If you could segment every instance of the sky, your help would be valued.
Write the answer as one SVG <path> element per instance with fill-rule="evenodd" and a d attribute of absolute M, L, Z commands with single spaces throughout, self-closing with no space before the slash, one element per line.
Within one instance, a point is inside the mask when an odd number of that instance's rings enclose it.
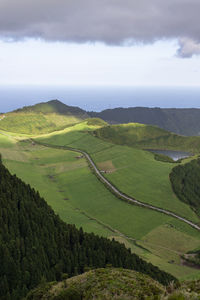
<path fill-rule="evenodd" d="M 87 86 L 200 86 L 199 76 L 200 68 L 200 20 L 199 16 L 200 6 L 200 0 L 100 0 L 13 0 L 0 0 L 0 85 L 6 85 Z"/>

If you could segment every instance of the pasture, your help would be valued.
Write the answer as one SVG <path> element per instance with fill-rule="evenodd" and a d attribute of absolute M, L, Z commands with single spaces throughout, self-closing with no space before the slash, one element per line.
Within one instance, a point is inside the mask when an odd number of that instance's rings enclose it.
<path fill-rule="evenodd" d="M 173 193 L 169 179 L 169 174 L 171 170 L 176 164 L 166 163 L 154 160 L 154 154 L 130 147 L 117 145 L 102 140 L 94 136 L 86 130 L 82 130 L 80 125 L 76 125 L 63 132 L 62 131 L 58 134 L 40 138 L 37 140 L 52 145 L 68 146 L 83 150 L 89 153 L 96 164 L 100 166 L 105 165 L 109 161 L 112 166 L 111 170 L 108 168 L 104 171 L 108 171 L 105 175 L 120 191 L 133 197 L 140 201 L 160 207 L 174 212 L 195 222 L 199 222 L 199 219 L 189 206 L 179 200 Z"/>

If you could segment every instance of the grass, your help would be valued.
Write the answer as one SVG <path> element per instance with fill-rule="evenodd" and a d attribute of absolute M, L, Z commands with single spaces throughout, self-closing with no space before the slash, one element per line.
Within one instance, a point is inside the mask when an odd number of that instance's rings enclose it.
<path fill-rule="evenodd" d="M 53 100 L 45 103 L 41 103 L 31 106 L 27 106 L 23 108 L 10 113 L 5 114 L 3 119 L 0 120 L 0 128 L 5 130 L 18 133 L 33 134 L 38 134 L 51 132 L 65 128 L 71 125 L 79 122 L 89 117 L 86 112 L 81 109 L 77 107 L 68 106 L 57 100 Z"/>
<path fill-rule="evenodd" d="M 10 138 L 0 133 L 0 144 L 1 148 L 6 148 L 6 149 L 14 146 L 14 141 Z"/>
<path fill-rule="evenodd" d="M 73 277 L 62 282 L 41 287 L 32 292 L 28 295 L 27 300 L 30 299 L 34 300 L 38 299 L 38 295 L 40 295 L 42 299 L 47 299 L 51 300 L 56 299 L 86 299 L 97 299 L 101 300 L 122 299 L 126 300 L 131 299 L 148 299 L 145 297 L 149 296 L 149 299 L 158 299 L 159 295 L 163 294 L 165 290 L 163 286 L 145 275 L 134 271 L 110 268 L 93 270 L 78 276 Z"/>
<path fill-rule="evenodd" d="M 108 267 L 103 269 L 90 270 L 80 275 L 64 280 L 60 282 L 44 283 L 34 290 L 29 293 L 26 299 L 29 300 L 37 300 L 41 299 L 46 300 L 58 300 L 56 299 L 65 300 L 69 299 L 84 300 L 92 299 L 105 300 L 131 300 L 145 299 L 154 300 L 158 299 L 167 300 L 195 300 L 199 299 L 200 281 L 185 282 L 180 284 L 170 283 L 168 287 L 163 286 L 146 275 L 130 270 Z"/>
<path fill-rule="evenodd" d="M 79 227 L 82 226 L 86 231 L 112 238 L 113 237 L 123 242 L 135 252 L 165 270 L 180 278 L 185 276 L 195 278 L 200 277 L 200 271 L 180 265 L 178 258 L 174 263 L 170 263 L 174 258 L 174 254 L 177 250 L 177 245 L 173 243 L 169 245 L 169 250 L 162 251 L 165 246 L 165 239 L 160 242 L 156 239 L 150 244 L 144 242 L 150 235 L 154 236 L 167 233 L 162 230 L 167 226 L 172 229 L 172 236 L 181 236 L 183 232 L 183 241 L 188 237 L 192 242 L 189 250 L 193 250 L 200 241 L 200 237 L 198 232 L 184 223 L 163 214 L 126 203 L 118 199 L 106 189 L 92 173 L 84 159 L 77 159 L 78 154 L 74 152 L 49 148 L 38 145 L 34 145 L 30 142 L 20 142 L 16 143 L 16 135 L 13 138 L 13 147 L 4 148 L 0 146 L 0 152 L 4 150 L 3 159 L 5 164 L 12 173 L 15 173 L 26 182 L 31 184 L 35 189 L 39 190 L 41 194 L 64 221 L 75 224 Z M 153 154 L 125 147 L 117 146 L 107 142 L 98 139 L 88 132 L 94 129 L 95 125 L 89 126 L 86 120 L 85 122 L 67 128 L 63 131 L 49 134 L 39 140 L 44 140 L 49 143 L 74 145 L 88 151 L 96 162 L 104 165 L 110 168 L 111 164 L 115 167 L 112 174 L 106 174 L 109 176 L 116 174 L 127 167 L 128 172 L 127 177 L 123 177 L 125 173 L 120 173 L 121 179 L 124 183 L 133 172 L 134 160 L 140 166 L 145 159 L 144 165 L 149 162 L 149 167 L 153 168 L 155 164 L 159 164 L 160 172 L 166 175 L 172 165 L 154 161 Z M 167 177 L 163 175 L 161 182 L 164 186 L 162 192 L 166 193 L 165 186 L 168 192 L 169 186 L 164 183 Z M 142 169 L 144 175 L 146 171 Z"/>
<path fill-rule="evenodd" d="M 112 171 L 115 170 L 115 171 L 105 175 L 109 180 L 123 192 L 139 200 L 177 213 L 195 222 L 199 222 L 199 219 L 189 206 L 179 200 L 173 193 L 169 179 L 169 174 L 171 170 L 176 164 L 166 163 L 154 160 L 154 154 L 129 147 L 115 145 L 97 138 L 85 131 L 81 131 L 80 125 L 77 126 L 74 126 L 73 130 L 68 129 L 68 131 L 55 135 L 39 138 L 39 140 L 53 145 L 69 146 L 87 151 L 92 157 L 94 161 L 97 165 L 105 165 L 109 161 L 113 166 Z"/>
<path fill-rule="evenodd" d="M 125 145 L 133 147 L 152 149 L 157 149 L 180 150 L 189 151 L 192 153 L 200 153 L 200 137 L 191 136 L 189 137 L 179 135 L 163 130 L 156 126 L 146 125 L 134 123 L 125 124 L 108 126 L 99 129 L 95 131 L 96 136 L 103 139 L 113 143 L 121 145 Z"/>
<path fill-rule="evenodd" d="M 27 113 L 21 112 L 19 113 L 10 113 L 6 114 L 6 116 L 0 123 L 0 128 L 4 130 L 12 131 L 12 132 L 28 134 L 33 134 L 46 133 L 65 128 L 65 127 L 81 121 L 81 118 L 74 116 L 65 116 L 54 113 L 45 114 L 39 113 L 29 112 Z"/>
<path fill-rule="evenodd" d="M 169 163 L 164 163 L 154 160 L 154 156 L 150 153 L 143 151 L 126 147 L 118 146 L 108 149 L 102 152 L 92 155 L 93 158 L 97 163 L 105 161 L 110 157 L 112 157 L 112 162 L 116 170 L 116 171 L 105 175 L 110 181 L 122 191 L 143 202 L 151 204 L 177 213 L 182 216 L 184 216 L 193 221 L 198 222 L 198 218 L 188 205 L 186 205 L 179 200 L 174 194 L 168 177 L 173 165 Z"/>

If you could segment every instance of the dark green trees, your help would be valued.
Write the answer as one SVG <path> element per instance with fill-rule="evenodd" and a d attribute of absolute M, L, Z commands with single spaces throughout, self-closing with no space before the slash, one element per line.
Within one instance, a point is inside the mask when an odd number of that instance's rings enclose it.
<path fill-rule="evenodd" d="M 184 202 L 191 206 L 196 212 L 199 216 L 200 214 L 200 159 L 196 159 L 198 160 L 193 160 L 190 162 L 184 165 L 177 166 L 173 168 L 171 173 L 170 174 L 170 178 L 173 190 L 179 199 Z"/>

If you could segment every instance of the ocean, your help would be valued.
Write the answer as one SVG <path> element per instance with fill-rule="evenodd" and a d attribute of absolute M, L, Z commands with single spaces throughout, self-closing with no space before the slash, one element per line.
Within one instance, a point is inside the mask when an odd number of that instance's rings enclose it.
<path fill-rule="evenodd" d="M 106 109 L 118 107 L 134 107 L 138 106 L 147 107 L 178 108 L 200 108 L 200 87 L 84 87 L 76 86 L 78 87 L 55 86 L 0 86 L 0 112 L 7 112 L 21 107 L 35 104 L 41 102 L 45 102 L 53 99 L 57 99 L 68 105 L 79 106 L 79 107 L 88 111 L 100 111 Z"/>

